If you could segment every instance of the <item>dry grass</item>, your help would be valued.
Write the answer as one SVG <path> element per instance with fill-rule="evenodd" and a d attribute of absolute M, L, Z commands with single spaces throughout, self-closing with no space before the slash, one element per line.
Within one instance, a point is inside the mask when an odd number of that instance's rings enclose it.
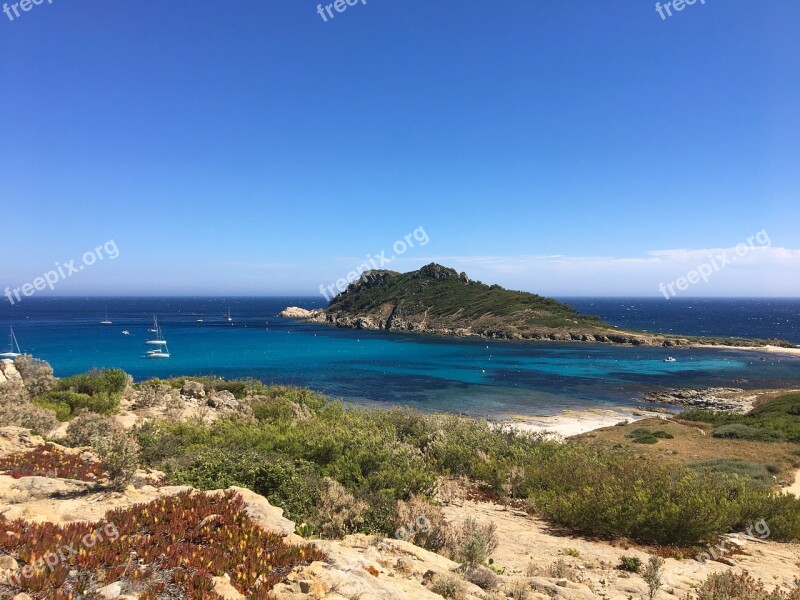
<path fill-rule="evenodd" d="M 677 419 L 667 420 L 654 418 L 642 420 L 622 426 L 615 426 L 591 432 L 575 438 L 578 442 L 603 451 L 631 451 L 640 455 L 682 465 L 687 465 L 722 458 L 761 463 L 772 467 L 779 485 L 788 485 L 792 483 L 795 471 L 800 465 L 796 452 L 798 445 L 787 442 L 758 442 L 730 439 L 720 439 L 711 437 L 712 426 L 703 423 L 684 421 Z M 638 444 L 626 436 L 636 428 L 647 428 L 654 431 L 663 430 L 675 437 L 672 439 L 660 439 L 657 444 L 649 445 Z"/>

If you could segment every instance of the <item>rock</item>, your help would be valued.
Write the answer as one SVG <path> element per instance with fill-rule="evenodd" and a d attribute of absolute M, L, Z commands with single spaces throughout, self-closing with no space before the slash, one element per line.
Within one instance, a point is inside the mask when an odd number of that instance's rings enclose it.
<path fill-rule="evenodd" d="M 23 452 L 44 444 L 44 440 L 40 436 L 32 435 L 28 429 L 14 426 L 0 427 L 0 457 L 5 455 Z"/>
<path fill-rule="evenodd" d="M 197 382 L 193 381 L 186 381 L 180 391 L 181 395 L 188 398 L 201 399 L 205 397 L 206 395 L 205 389 L 202 383 Z"/>
<path fill-rule="evenodd" d="M 232 491 L 236 492 L 241 496 L 245 503 L 245 513 L 264 530 L 284 536 L 288 536 L 294 533 L 295 523 L 283 517 L 283 509 L 272 506 L 266 498 L 248 489 L 232 486 L 225 491 Z"/>
<path fill-rule="evenodd" d="M 24 593 L 20 593 L 14 596 L 13 596 L 12 600 L 32 600 L 32 599 L 28 594 Z"/>
<path fill-rule="evenodd" d="M 22 384 L 23 380 L 22 377 L 16 368 L 13 361 L 9 359 L 3 359 L 0 363 L 0 372 L 4 374 L 5 383 L 12 384 Z"/>
<path fill-rule="evenodd" d="M 56 479 L 38 476 L 29 476 L 13 480 L 0 488 L 0 500 L 15 504 L 44 499 L 84 495 L 93 489 L 93 483 L 74 480 Z M 47 515 L 41 515 L 45 519 Z"/>
<path fill-rule="evenodd" d="M 0 372 L 0 385 L 7 383 L 7 380 L 3 372 L 1 370 Z"/>
<path fill-rule="evenodd" d="M 560 587 L 567 587 L 568 583 L 567 579 L 563 578 L 556 580 L 556 585 Z"/>
<path fill-rule="evenodd" d="M 225 408 L 234 410 L 239 407 L 239 402 L 237 401 L 232 393 L 226 390 L 220 391 L 213 391 L 207 402 L 208 406 L 218 409 Z"/>
<path fill-rule="evenodd" d="M 280 312 L 278 316 L 282 318 L 290 318 L 303 319 L 308 318 L 312 315 L 312 311 L 297 307 L 288 307 Z"/>
<path fill-rule="evenodd" d="M 230 582 L 230 576 L 226 573 L 219 577 L 213 577 L 212 581 L 214 588 L 214 592 L 226 600 L 246 600 L 246 597 L 237 590 Z"/>
<path fill-rule="evenodd" d="M 122 584 L 119 582 L 115 582 L 113 583 L 98 589 L 95 592 L 98 598 L 102 598 L 104 600 L 118 600 L 122 593 Z"/>

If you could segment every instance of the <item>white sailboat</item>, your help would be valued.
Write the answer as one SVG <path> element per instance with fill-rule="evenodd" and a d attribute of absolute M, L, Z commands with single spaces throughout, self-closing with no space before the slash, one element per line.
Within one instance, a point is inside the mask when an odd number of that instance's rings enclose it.
<path fill-rule="evenodd" d="M 18 357 L 22 355 L 20 347 L 13 331 L 13 327 L 10 327 L 9 344 L 9 351 L 4 353 L 0 354 L 0 358 L 13 359 Z"/>
<path fill-rule="evenodd" d="M 153 316 L 154 322 L 153 327 L 149 329 L 149 332 L 154 333 L 158 333 L 158 325 L 157 318 L 155 315 Z"/>
<path fill-rule="evenodd" d="M 106 306 L 105 316 L 104 320 L 101 320 L 99 324 L 108 325 L 112 324 L 112 322 L 113 321 L 109 320 L 107 307 Z"/>
<path fill-rule="evenodd" d="M 230 307 L 229 307 L 227 316 L 227 320 L 230 322 L 232 322 L 232 319 Z"/>
<path fill-rule="evenodd" d="M 155 339 L 147 340 L 146 344 L 158 347 L 146 352 L 146 358 L 170 358 L 170 353 L 167 344 L 167 342 L 160 327 L 158 327 L 156 337 Z"/>

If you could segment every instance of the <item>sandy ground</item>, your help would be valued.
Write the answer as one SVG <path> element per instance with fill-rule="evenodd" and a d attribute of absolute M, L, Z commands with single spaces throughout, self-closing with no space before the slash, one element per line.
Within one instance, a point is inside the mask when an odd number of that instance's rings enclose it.
<path fill-rule="evenodd" d="M 469 516 L 483 523 L 495 522 L 500 545 L 492 557 L 498 565 L 506 569 L 506 574 L 524 576 L 532 570 L 546 573 L 555 561 L 562 560 L 570 567 L 570 580 L 579 582 L 600 597 L 615 600 L 646 597 L 645 584 L 640 576 L 627 574 L 617 568 L 622 556 L 638 556 L 644 564 L 650 556 L 645 549 L 634 546 L 590 540 L 561 531 L 538 519 L 493 503 L 465 501 L 444 507 L 448 521 L 461 522 Z M 758 540 L 744 541 L 740 551 L 722 556 L 731 562 L 734 571 L 746 570 L 771 587 L 777 585 L 790 588 L 800 568 L 800 545 Z M 732 566 L 711 560 L 704 565 L 693 559 L 666 559 L 664 578 L 666 584 L 658 596 L 661 600 L 682 598 L 707 577 L 709 573 L 728 570 Z"/>
<path fill-rule="evenodd" d="M 538 417 L 516 416 L 506 424 L 521 431 L 550 434 L 562 438 L 578 435 L 594 430 L 615 425 L 622 421 L 633 422 L 648 418 L 664 418 L 666 414 L 634 408 L 621 407 L 613 409 L 564 410 L 559 415 Z"/>
<path fill-rule="evenodd" d="M 795 475 L 795 480 L 793 484 L 783 489 L 783 491 L 790 493 L 794 495 L 800 499 L 800 469 L 798 469 Z"/>

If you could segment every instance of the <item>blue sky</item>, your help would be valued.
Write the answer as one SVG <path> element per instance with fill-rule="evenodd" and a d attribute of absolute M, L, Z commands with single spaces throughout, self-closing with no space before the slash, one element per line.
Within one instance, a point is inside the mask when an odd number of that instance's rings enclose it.
<path fill-rule="evenodd" d="M 410 249 L 388 267 L 406 271 L 436 259 L 485 281 L 553 295 L 658 295 L 657 284 L 685 275 L 718 249 L 730 248 L 763 230 L 771 243 L 691 289 L 691 295 L 800 295 L 800 4 L 794 0 L 706 0 L 662 21 L 651 1 L 545 1 L 367 0 L 324 23 L 311 0 L 122 2 L 48 0 L 12 20 L 0 14 L 0 195 L 4 259 L 0 268 L 0 286 L 17 286 L 113 238 L 120 253 L 58 283 L 56 294 L 314 294 L 364 261 L 422 226 L 430 242 Z"/>

